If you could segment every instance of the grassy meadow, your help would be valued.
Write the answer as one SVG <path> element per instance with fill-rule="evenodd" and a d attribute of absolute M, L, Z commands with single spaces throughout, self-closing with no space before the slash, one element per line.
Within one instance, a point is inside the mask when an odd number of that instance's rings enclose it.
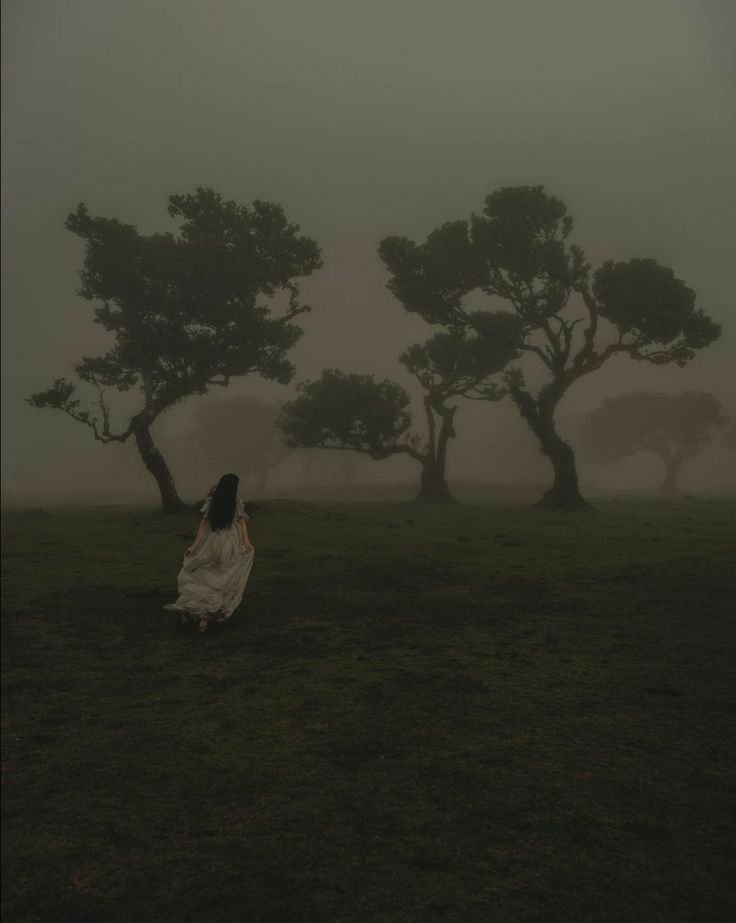
<path fill-rule="evenodd" d="M 98 508 L 7 512 L 4 517 L 3 606 L 3 921 L 239 921 L 254 923 L 350 921 L 723 921 L 736 918 L 732 873 L 736 704 L 736 502 L 692 499 L 676 502 L 601 500 L 593 511 L 572 514 L 478 500 L 438 508 L 414 503 L 275 502 L 254 506 L 249 527 L 257 556 L 243 604 L 229 623 L 201 635 L 160 607 L 175 598 L 176 572 L 197 525 L 197 513 L 167 516 L 151 509 Z"/>

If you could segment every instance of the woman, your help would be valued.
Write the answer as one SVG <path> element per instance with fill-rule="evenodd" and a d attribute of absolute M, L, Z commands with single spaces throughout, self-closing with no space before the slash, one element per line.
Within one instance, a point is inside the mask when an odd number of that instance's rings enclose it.
<path fill-rule="evenodd" d="M 233 474 L 225 474 L 207 498 L 201 510 L 203 515 L 194 542 L 186 551 L 183 565 L 177 577 L 179 596 L 175 603 L 164 606 L 167 610 L 180 612 L 182 622 L 199 620 L 199 631 L 207 631 L 210 620 L 225 622 L 241 602 L 254 559 L 254 548 L 249 539 L 246 523 L 249 518 L 244 509 L 244 502 L 237 497 L 238 477 Z"/>

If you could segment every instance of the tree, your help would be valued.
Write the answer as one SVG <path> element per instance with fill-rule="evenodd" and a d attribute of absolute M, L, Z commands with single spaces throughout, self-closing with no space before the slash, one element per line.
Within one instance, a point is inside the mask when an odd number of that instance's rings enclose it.
<path fill-rule="evenodd" d="M 736 449 L 736 425 L 733 425 L 725 434 L 720 444 L 723 448 Z"/>
<path fill-rule="evenodd" d="M 362 458 L 356 453 L 345 452 L 341 457 L 338 471 L 339 483 L 344 487 L 353 487 L 356 483 L 357 476 L 366 463 L 364 458 Z"/>
<path fill-rule="evenodd" d="M 473 337 L 460 330 L 436 333 L 425 345 L 413 345 L 400 356 L 400 361 L 419 382 L 424 391 L 423 405 L 427 426 L 427 441 L 423 451 L 420 499 L 450 499 L 450 494 L 446 479 L 446 462 L 449 440 L 456 436 L 454 421 L 458 406 L 447 402 L 459 397 L 476 400 L 498 401 L 506 395 L 506 390 L 487 380 L 503 368 L 517 353 L 514 344 L 517 338 L 517 323 L 512 315 L 499 312 L 485 316 L 483 328 L 479 326 Z"/>
<path fill-rule="evenodd" d="M 328 449 L 306 448 L 294 450 L 301 461 L 300 469 L 302 473 L 303 485 L 308 488 L 339 487 L 346 488 L 354 486 L 356 473 L 366 464 L 366 456 L 352 451 L 345 451 L 336 453 Z"/>
<path fill-rule="evenodd" d="M 280 404 L 246 397 L 234 397 L 225 400 L 202 402 L 195 407 L 192 414 L 193 430 L 190 438 L 202 456 L 213 460 L 244 477 L 255 475 L 255 482 L 252 489 L 258 494 L 265 491 L 269 472 L 292 453 L 275 424 L 281 409 Z"/>
<path fill-rule="evenodd" d="M 555 424 L 556 409 L 571 385 L 600 368 L 611 357 L 622 354 L 637 360 L 661 365 L 672 363 L 681 366 L 720 335 L 720 327 L 695 306 L 695 293 L 665 267 L 650 259 L 632 259 L 626 262 L 606 261 L 593 275 L 580 248 L 567 242 L 574 223 L 562 201 L 546 194 L 541 186 L 504 187 L 488 196 L 482 214 L 439 226 L 421 245 L 400 236 L 383 239 L 378 250 L 390 273 L 389 287 L 406 309 L 418 313 L 428 322 L 459 330 L 481 330 L 487 312 L 468 310 L 467 299 L 473 292 L 506 300 L 514 310 L 520 328 L 519 350 L 539 364 L 546 381 L 536 390 L 527 385 L 525 368 L 513 366 L 502 377 L 513 401 L 531 429 L 554 470 L 554 482 L 540 502 L 548 506 L 573 507 L 586 505 L 580 493 L 573 449 L 558 433 Z"/>
<path fill-rule="evenodd" d="M 401 386 L 391 381 L 376 382 L 372 375 L 347 375 L 337 370 L 325 370 L 319 380 L 299 385 L 299 397 L 284 406 L 280 424 L 289 445 L 349 450 L 382 459 L 401 454 L 407 455 L 421 464 L 421 481 L 418 499 L 444 502 L 452 499 L 446 479 L 446 457 L 449 440 L 455 436 L 454 419 L 458 407 L 447 402 L 457 397 L 496 400 L 504 396 L 504 390 L 486 381 L 516 353 L 513 346 L 515 319 L 506 313 L 487 318 L 487 332 L 494 335 L 488 344 L 480 334 L 470 336 L 459 330 L 438 333 L 423 345 L 413 345 L 401 355 L 400 361 L 418 380 L 424 391 L 423 406 L 427 423 L 427 441 L 411 431 L 410 397 Z"/>
<path fill-rule="evenodd" d="M 660 489 L 666 496 L 677 493 L 677 477 L 683 463 L 706 449 L 728 422 L 728 417 L 722 414 L 720 403 L 712 394 L 705 392 L 687 392 L 676 394 L 634 392 L 605 400 L 601 406 L 587 414 L 581 432 L 583 448 L 592 458 L 617 460 L 641 452 L 651 452 L 659 456 L 664 464 L 666 473 Z"/>
<path fill-rule="evenodd" d="M 314 241 L 298 234 L 299 226 L 288 223 L 282 207 L 257 200 L 250 207 L 226 200 L 210 189 L 198 188 L 195 194 L 169 197 L 168 214 L 181 220 L 178 237 L 168 232 L 143 235 L 135 227 L 111 218 L 91 217 L 83 203 L 66 220 L 66 227 L 85 242 L 85 255 L 79 294 L 87 300 L 101 302 L 94 308 L 94 321 L 114 335 L 115 344 L 102 356 L 85 357 L 74 367 L 80 381 L 96 390 L 98 413 L 83 407 L 75 384 L 59 377 L 51 388 L 28 398 L 32 406 L 58 409 L 91 429 L 95 439 L 103 443 L 124 442 L 133 436 L 145 466 L 157 481 L 164 510 L 171 511 L 182 507 L 171 472 L 151 436 L 151 426 L 163 412 L 190 395 L 206 393 L 213 386 L 227 387 L 233 377 L 257 373 L 268 379 L 288 384 L 295 372 L 286 354 L 303 332 L 291 321 L 310 307 L 300 303 L 297 280 L 321 267 L 320 250 Z M 140 393 L 140 407 L 119 430 L 113 431 L 106 393 L 109 388 L 122 392 L 137 389 Z M 285 296 L 286 306 L 278 316 L 265 301 Z"/>

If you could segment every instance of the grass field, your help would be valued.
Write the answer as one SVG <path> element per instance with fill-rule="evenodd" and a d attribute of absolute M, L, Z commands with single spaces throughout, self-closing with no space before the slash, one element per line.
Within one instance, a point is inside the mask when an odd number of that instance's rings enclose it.
<path fill-rule="evenodd" d="M 608 501 L 581 515 L 476 502 L 437 508 L 408 503 L 359 504 L 275 502 L 253 510 L 250 528 L 257 556 L 243 605 L 228 624 L 202 635 L 160 608 L 173 598 L 181 555 L 196 529 L 196 515 L 167 516 L 147 509 L 13 512 L 5 516 L 3 611 L 4 923 L 15 921 L 401 921 L 714 921 L 736 919 L 732 884 L 736 691 L 736 503 L 693 499 L 677 503 Z"/>

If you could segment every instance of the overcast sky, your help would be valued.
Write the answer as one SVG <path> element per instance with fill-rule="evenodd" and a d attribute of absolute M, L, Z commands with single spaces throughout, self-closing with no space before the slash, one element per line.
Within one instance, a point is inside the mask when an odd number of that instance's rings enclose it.
<path fill-rule="evenodd" d="M 95 447 L 90 433 L 59 414 L 32 410 L 22 398 L 65 374 L 82 354 L 106 347 L 105 335 L 90 323 L 91 305 L 76 296 L 81 243 L 63 228 L 64 216 L 83 200 L 93 214 L 117 217 L 148 232 L 170 226 L 165 199 L 205 184 L 238 201 L 274 200 L 324 248 L 326 266 L 302 288 L 315 310 L 304 322 L 305 336 L 293 353 L 298 379 L 316 376 L 325 365 L 407 381 L 395 359 L 406 345 L 432 332 L 416 317 L 407 317 L 385 288 L 386 275 L 375 253 L 378 240 L 391 233 L 423 238 L 436 224 L 478 211 L 486 194 L 505 184 L 539 184 L 565 200 L 576 222 L 573 236 L 593 262 L 647 255 L 670 265 L 698 294 L 699 304 L 724 326 L 724 337 L 683 371 L 617 364 L 575 388 L 564 413 L 594 407 L 603 395 L 636 387 L 710 389 L 736 414 L 736 314 L 732 265 L 736 232 L 736 5 L 727 0 L 266 0 L 4 0 L 3 9 L 3 485 L 10 489 L 34 479 L 51 481 L 71 451 L 94 461 L 116 447 Z M 292 389 L 247 379 L 232 392 L 284 400 Z M 493 428 L 493 407 L 466 413 L 467 429 Z M 135 477 L 157 496 L 143 469 Z"/>

